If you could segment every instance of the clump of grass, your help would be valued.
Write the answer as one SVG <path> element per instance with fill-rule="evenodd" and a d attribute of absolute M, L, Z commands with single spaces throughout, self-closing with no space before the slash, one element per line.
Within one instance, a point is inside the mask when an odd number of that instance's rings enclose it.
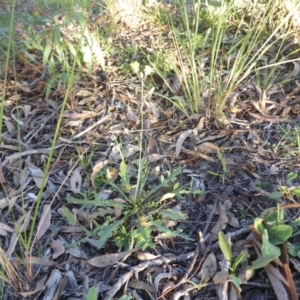
<path fill-rule="evenodd" d="M 282 57 L 281 50 L 284 44 L 291 39 L 293 33 L 290 27 L 285 28 L 292 13 L 282 15 L 281 19 L 274 23 L 275 16 L 278 16 L 278 9 L 281 1 L 275 0 L 264 3 L 248 3 L 241 5 L 238 1 L 231 0 L 203 4 L 198 0 L 194 6 L 192 15 L 188 10 L 187 1 L 177 1 L 178 9 L 181 19 L 180 25 L 176 26 L 170 17 L 170 25 L 174 34 L 174 44 L 177 50 L 179 66 L 176 71 L 181 75 L 186 104 L 189 110 L 196 113 L 201 109 L 205 109 L 208 116 L 210 109 L 217 122 L 222 127 L 226 122 L 226 116 L 224 110 L 228 101 L 234 92 L 254 74 L 256 74 L 257 83 L 265 88 L 271 88 L 278 75 L 278 66 L 288 62 L 287 57 Z M 265 59 L 270 54 L 272 59 Z M 300 7 L 299 2 L 296 7 Z M 187 63 L 188 68 L 184 67 Z"/>

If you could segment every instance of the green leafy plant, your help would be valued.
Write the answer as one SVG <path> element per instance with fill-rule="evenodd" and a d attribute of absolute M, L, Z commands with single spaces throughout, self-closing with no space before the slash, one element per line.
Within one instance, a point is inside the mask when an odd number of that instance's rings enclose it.
<path fill-rule="evenodd" d="M 100 248 L 112 237 L 118 247 L 124 246 L 127 250 L 133 242 L 137 247 L 141 246 L 144 249 L 148 247 L 155 248 L 155 244 L 151 240 L 154 232 L 158 232 L 163 233 L 166 238 L 177 237 L 188 239 L 188 236 L 182 233 L 181 230 L 171 230 L 168 226 L 168 220 L 178 221 L 188 218 L 184 213 L 168 208 L 164 208 L 163 201 L 169 199 L 176 198 L 176 193 L 172 193 L 172 186 L 180 173 L 180 168 L 176 169 L 165 176 L 161 176 L 159 183 L 149 191 L 144 190 L 149 172 L 149 168 L 147 163 L 144 159 L 139 168 L 142 170 L 140 174 L 140 181 L 134 179 L 136 174 L 130 175 L 128 167 L 123 159 L 120 164 L 119 179 L 118 184 L 107 179 L 104 173 L 99 174 L 99 180 L 96 179 L 97 186 L 103 188 L 110 187 L 119 194 L 115 199 L 109 200 L 97 200 L 97 193 L 92 198 L 83 195 L 83 199 L 72 197 L 67 198 L 67 202 L 75 204 L 82 204 L 80 210 L 84 210 L 87 204 L 108 209 L 104 214 L 104 219 L 100 224 L 97 218 L 93 219 L 94 231 L 87 230 L 88 236 L 98 236 L 97 247 Z M 74 222 L 73 217 L 67 214 L 66 217 L 72 222 Z M 176 190 L 178 196 L 184 194 L 178 192 L 179 187 L 177 183 Z M 164 189 L 170 190 L 170 192 L 164 193 Z M 189 193 L 189 191 L 184 191 L 184 193 Z"/>
<path fill-rule="evenodd" d="M 262 257 L 256 259 L 248 269 L 254 269 L 261 268 L 266 266 L 272 261 L 277 258 L 281 255 L 281 251 L 278 245 L 289 245 L 288 249 L 292 248 L 290 243 L 288 243 L 288 239 L 293 235 L 293 227 L 297 224 L 289 225 L 285 224 L 284 209 L 279 206 L 276 209 L 272 208 L 266 210 L 262 212 L 260 217 L 256 218 L 254 222 L 254 228 L 261 234 L 262 240 L 262 246 L 261 251 Z M 290 253 L 293 253 L 293 249 L 291 252 Z"/>
<path fill-rule="evenodd" d="M 234 259 L 233 260 L 232 248 L 231 250 L 231 245 L 226 238 L 223 232 L 221 230 L 218 235 L 219 242 L 221 250 L 228 265 L 229 269 L 228 279 L 230 280 L 239 291 L 241 291 L 241 286 L 240 288 L 241 281 L 239 277 L 238 276 L 238 268 L 242 262 L 247 261 L 248 255 L 247 251 L 243 251 Z M 222 271 L 217 273 L 222 273 Z"/>

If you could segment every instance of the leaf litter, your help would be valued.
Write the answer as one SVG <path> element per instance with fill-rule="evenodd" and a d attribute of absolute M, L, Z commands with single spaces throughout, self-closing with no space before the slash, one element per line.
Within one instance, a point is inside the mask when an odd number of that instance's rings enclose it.
<path fill-rule="evenodd" d="M 281 80 L 291 80 L 295 84 L 284 89 L 278 85 L 274 85 L 273 90 L 265 91 L 247 81 L 240 87 L 236 98 L 227 109 L 231 126 L 225 130 L 216 128 L 204 113 L 190 118 L 161 99 L 150 89 L 145 100 L 144 123 L 142 128 L 140 107 L 139 79 L 123 77 L 111 71 L 109 76 L 103 72 L 94 77 L 94 82 L 84 77 L 67 105 L 46 184 L 43 194 L 43 202 L 35 231 L 36 242 L 33 248 L 43 247 L 43 256 L 27 255 L 23 258 L 18 235 L 27 231 L 33 212 L 33 204 L 42 185 L 45 167 L 54 135 L 54 127 L 64 90 L 57 87 L 44 102 L 43 80 L 37 86 L 35 81 L 44 68 L 39 63 L 34 69 L 25 64 L 28 58 L 24 54 L 18 61 L 24 68 L 8 84 L 5 97 L 4 108 L 5 131 L 1 136 L 0 193 L 1 223 L 1 261 L 12 268 L 13 290 L 7 285 L 7 291 L 14 294 L 14 299 L 18 299 L 18 294 L 27 298 L 38 293 L 39 299 L 81 299 L 87 292 L 88 287 L 98 286 L 98 293 L 106 300 L 122 294 L 122 288 L 144 291 L 157 298 L 165 295 L 173 299 L 178 299 L 180 292 L 198 300 L 213 294 L 225 299 L 228 295 L 228 278 L 214 285 L 212 279 L 219 268 L 216 263 L 222 261 L 218 247 L 217 235 L 220 231 L 231 232 L 235 242 L 243 241 L 245 237 L 244 229 L 253 223 L 252 217 L 260 214 L 263 209 L 276 206 L 270 195 L 294 168 L 298 150 L 292 143 L 299 121 L 299 82 L 292 79 L 299 74 L 299 62 L 293 62 L 293 69 L 284 71 Z M 185 196 L 179 209 L 189 217 L 173 224 L 173 230 L 181 229 L 189 235 L 191 241 L 178 238 L 158 239 L 155 252 L 141 254 L 136 248 L 126 251 L 121 251 L 111 243 L 115 228 L 108 226 L 107 237 L 96 237 L 89 235 L 95 220 L 101 221 L 100 216 L 112 215 L 121 223 L 123 199 L 111 196 L 117 191 L 97 191 L 104 201 L 113 199 L 121 205 L 102 209 L 100 199 L 94 198 L 81 207 L 79 203 L 65 201 L 69 197 L 97 190 L 97 180 L 102 171 L 113 175 L 122 158 L 118 149 L 121 142 L 124 157 L 133 164 L 141 150 L 137 136 L 144 127 L 148 144 L 145 154 L 149 162 L 159 166 L 159 176 L 180 165 L 182 169 L 178 181 L 195 191 L 201 186 L 207 192 L 198 203 L 192 195 Z M 296 299 L 295 283 L 299 282 L 299 273 L 293 278 L 288 261 L 271 263 L 265 270 L 273 287 L 267 286 L 266 298 L 274 291 L 280 299 Z M 181 94 L 182 74 L 176 73 L 170 80 L 169 88 L 160 83 L 155 87 L 160 93 Z M 144 32 L 136 36 L 137 41 L 149 48 L 154 46 L 148 43 L 157 32 L 146 23 Z M 164 203 L 166 211 L 170 216 L 175 193 L 165 192 L 154 198 Z M 256 293 L 257 287 L 266 288 L 265 283 L 257 277 L 253 282 L 244 282 L 250 294 Z M 200 260 L 194 244 L 200 243 L 199 232 L 203 232 L 207 251 Z M 128 41 L 128 28 L 121 26 L 118 34 L 113 37 L 120 46 Z M 79 151 L 81 157 L 91 161 L 79 168 L 76 159 Z M 278 202 L 283 204 L 286 199 L 278 190 Z M 24 264 L 33 265 L 31 279 L 28 272 Z M 258 240 L 254 248 L 258 256 L 261 248 Z M 95 210 L 94 202 L 100 204 L 99 210 Z M 111 175 L 111 179 L 114 183 L 118 177 Z M 237 297 L 232 290 L 230 299 Z M 204 288 L 195 289 L 201 283 Z M 114 62 L 117 69 L 117 58 Z"/>

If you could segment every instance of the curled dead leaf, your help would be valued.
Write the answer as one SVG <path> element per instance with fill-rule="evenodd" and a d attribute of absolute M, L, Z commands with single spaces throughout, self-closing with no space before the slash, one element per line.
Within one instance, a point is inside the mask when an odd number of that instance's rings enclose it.
<path fill-rule="evenodd" d="M 178 158 L 183 144 L 185 140 L 193 131 L 193 130 L 189 129 L 191 130 L 187 130 L 181 133 L 176 143 L 176 157 Z"/>

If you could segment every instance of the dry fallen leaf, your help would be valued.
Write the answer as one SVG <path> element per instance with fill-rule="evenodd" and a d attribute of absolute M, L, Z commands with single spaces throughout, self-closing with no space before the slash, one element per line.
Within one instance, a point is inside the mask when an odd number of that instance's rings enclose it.
<path fill-rule="evenodd" d="M 14 229 L 3 223 L 0 223 L 0 229 L 5 231 L 14 232 Z"/>
<path fill-rule="evenodd" d="M 119 217 L 120 216 L 122 212 L 122 208 L 117 206 L 115 206 L 114 209 L 114 213 L 116 217 Z M 115 198 L 114 201 L 120 203 L 126 203 L 126 201 L 124 199 L 120 198 Z"/>
<path fill-rule="evenodd" d="M 130 121 L 136 121 L 137 117 L 137 116 L 136 114 L 130 106 L 127 106 L 127 119 Z"/>
<path fill-rule="evenodd" d="M 177 94 L 180 89 L 182 82 L 182 74 L 178 71 L 172 78 L 172 83 L 170 87 L 173 93 L 176 94 Z"/>
<path fill-rule="evenodd" d="M 35 265 L 48 266 L 52 266 L 56 264 L 57 263 L 53 261 L 42 257 L 38 257 L 30 256 L 25 258 L 25 263 L 29 265 L 31 264 Z"/>
<path fill-rule="evenodd" d="M 93 171 L 91 177 L 91 181 L 93 185 L 94 189 L 95 187 L 94 180 L 98 172 L 99 172 L 106 166 L 110 163 L 110 160 L 103 160 L 105 161 L 101 161 L 97 163 L 96 164 L 93 168 Z"/>
<path fill-rule="evenodd" d="M 149 283 L 139 280 L 135 279 L 131 279 L 128 284 L 128 286 L 133 288 L 136 289 L 141 289 L 151 293 L 155 293 L 155 291 L 153 287 Z"/>
<path fill-rule="evenodd" d="M 155 259 L 159 257 L 158 255 L 154 255 L 150 253 L 146 252 L 137 252 L 137 258 L 142 261 L 146 261 Z"/>
<path fill-rule="evenodd" d="M 42 215 L 39 222 L 36 235 L 36 239 L 38 240 L 45 234 L 48 229 L 50 225 L 51 217 L 51 209 L 50 205 L 44 205 Z"/>
<path fill-rule="evenodd" d="M 0 184 L 3 185 L 6 183 L 6 182 L 3 172 L 2 166 L 0 164 Z"/>
<path fill-rule="evenodd" d="M 204 283 L 214 276 L 217 270 L 217 263 L 215 255 L 212 251 L 206 258 L 202 265 L 200 272 L 199 271 L 198 276 L 200 276 L 202 284 L 203 283 Z"/>
<path fill-rule="evenodd" d="M 112 266 L 113 265 L 122 259 L 134 252 L 138 250 L 140 248 L 135 248 L 133 249 L 128 251 L 105 255 L 95 257 L 87 261 L 90 265 L 101 268 L 106 267 Z"/>
<path fill-rule="evenodd" d="M 45 275 L 41 277 L 36 284 L 36 285 L 33 291 L 23 292 L 22 292 L 19 294 L 26 298 L 27 297 L 28 297 L 35 294 L 40 291 L 44 290 L 45 289 L 45 285 L 47 277 L 47 275 Z"/>
<path fill-rule="evenodd" d="M 148 162 L 155 162 L 168 156 L 169 155 L 162 154 L 158 154 L 154 153 L 156 154 L 150 154 L 147 156 Z"/>
<path fill-rule="evenodd" d="M 228 221 L 228 218 L 226 213 L 226 209 L 224 205 L 220 202 L 218 204 L 219 218 L 211 230 L 211 239 L 212 241 L 216 241 L 218 239 L 218 235 L 220 231 L 225 229 L 227 225 Z"/>
<path fill-rule="evenodd" d="M 212 153 L 218 153 L 219 148 L 215 144 L 208 142 L 204 142 L 197 146 L 198 151 L 201 151 L 199 152 L 209 154 Z"/>
<path fill-rule="evenodd" d="M 71 177 L 70 178 L 70 183 L 71 189 L 73 193 L 80 193 L 81 189 L 82 182 L 82 178 L 80 172 L 80 168 L 75 168 L 73 172 Z"/>
<path fill-rule="evenodd" d="M 291 79 L 293 77 L 298 75 L 300 71 L 300 67 L 299 63 L 295 62 L 293 62 L 294 66 L 294 69 L 289 73 L 283 76 L 281 80 L 284 81 Z"/>
<path fill-rule="evenodd" d="M 44 296 L 43 300 L 53 300 L 58 286 L 59 286 L 60 282 L 62 278 L 62 276 L 61 272 L 57 269 L 52 270 L 52 271 L 48 280 L 46 283 L 47 290 Z"/>
<path fill-rule="evenodd" d="M 190 129 L 188 130 L 187 130 L 181 133 L 176 143 L 176 151 L 175 153 L 177 158 L 178 158 L 183 144 L 185 140 L 185 139 L 194 131 Z"/>
<path fill-rule="evenodd" d="M 65 252 L 65 248 L 60 242 L 53 239 L 52 238 L 51 244 L 51 246 L 50 244 L 52 251 L 53 249 L 52 259 L 55 259 L 61 255 Z"/>
<path fill-rule="evenodd" d="M 179 275 L 177 274 L 181 274 L 180 273 L 178 269 L 173 269 L 172 272 L 168 273 L 163 273 L 156 275 L 155 279 L 154 280 L 154 286 L 156 291 L 159 291 L 160 283 L 161 280 L 163 279 L 167 279 L 168 281 L 166 282 L 170 282 L 169 280 L 174 276 Z M 164 290 L 164 288 L 166 283 L 165 283 L 163 287 Z"/>
<path fill-rule="evenodd" d="M 29 167 L 28 165 L 28 170 L 30 171 L 30 175 L 32 176 L 34 181 L 36 184 L 38 188 L 42 188 L 42 184 L 44 176 L 44 172 L 39 168 L 35 167 Z"/>

